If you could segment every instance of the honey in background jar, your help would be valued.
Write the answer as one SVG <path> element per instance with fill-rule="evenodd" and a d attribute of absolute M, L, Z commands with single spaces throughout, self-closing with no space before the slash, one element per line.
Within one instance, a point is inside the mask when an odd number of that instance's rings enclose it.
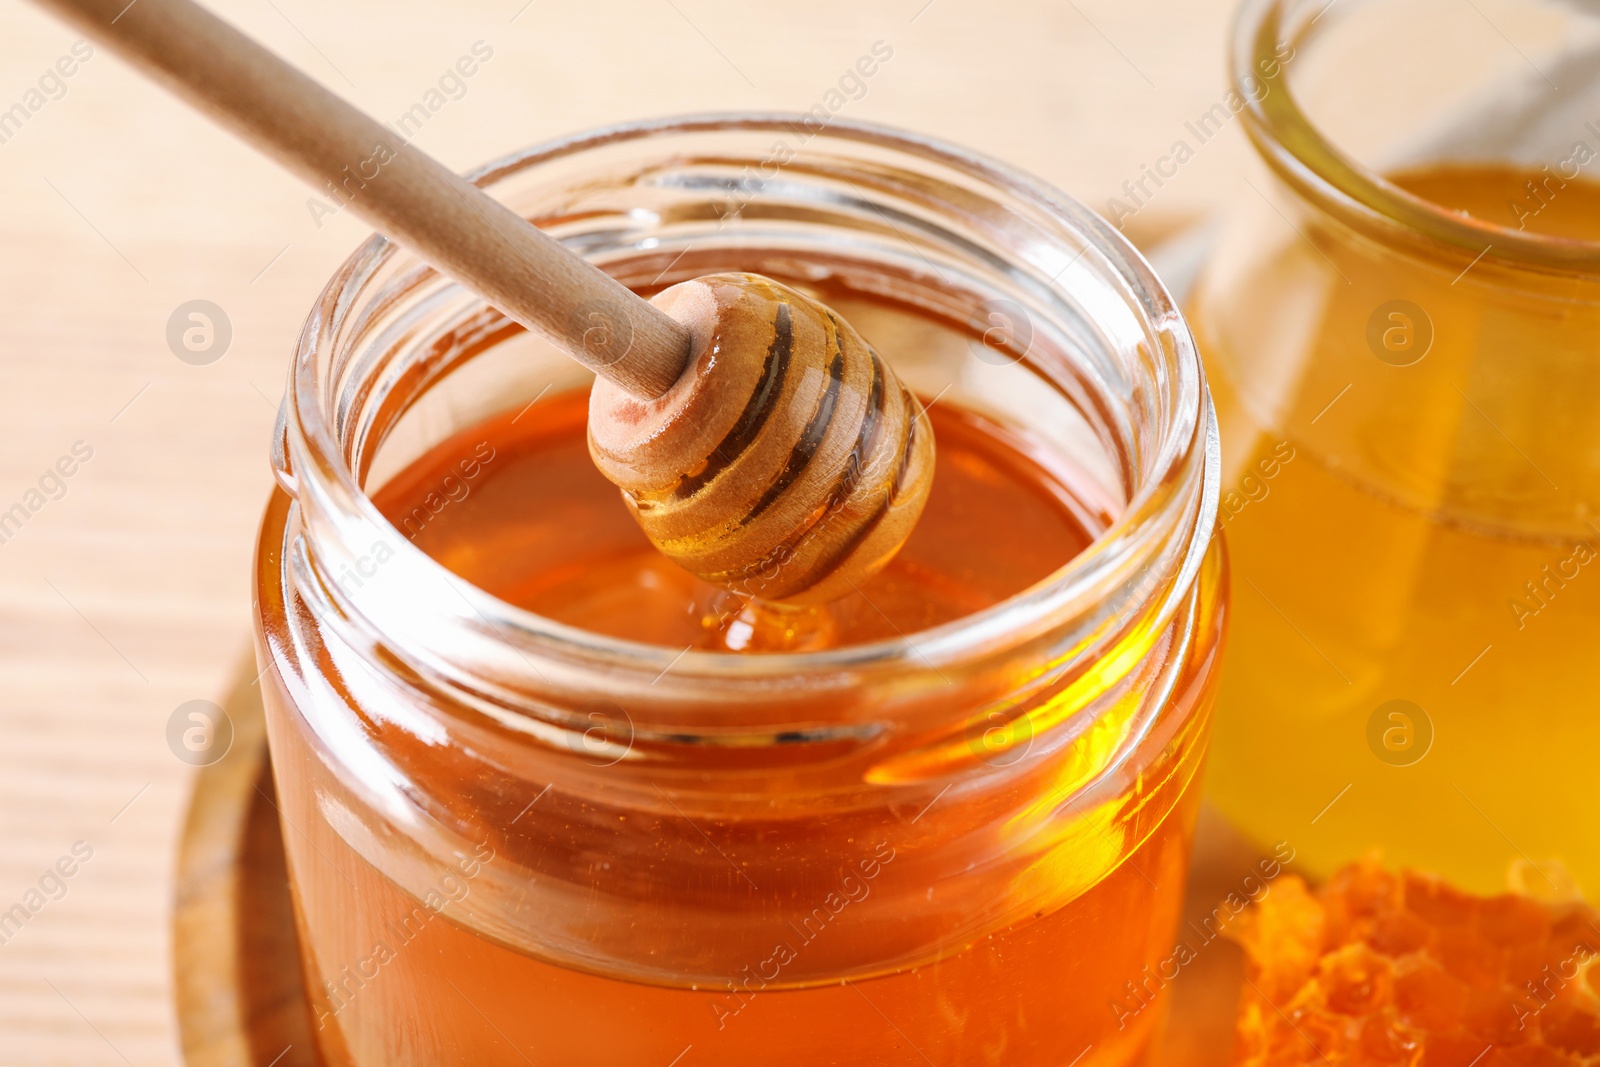
<path fill-rule="evenodd" d="M 1474 262 L 1469 250 L 1388 244 L 1295 202 L 1256 252 L 1241 254 L 1207 277 L 1191 311 L 1223 429 L 1224 478 L 1219 520 L 1233 549 L 1235 614 L 1207 788 L 1225 812 L 1261 842 L 1290 840 L 1316 874 L 1377 848 L 1391 864 L 1431 870 L 1480 893 L 1516 888 L 1544 895 L 1600 890 L 1600 523 L 1600 279 L 1576 270 L 1500 262 L 1491 246 Z M 1394 184 L 1465 218 L 1569 241 L 1573 249 L 1600 236 L 1600 184 L 1539 169 L 1495 165 L 1443 164 L 1395 174 Z"/>

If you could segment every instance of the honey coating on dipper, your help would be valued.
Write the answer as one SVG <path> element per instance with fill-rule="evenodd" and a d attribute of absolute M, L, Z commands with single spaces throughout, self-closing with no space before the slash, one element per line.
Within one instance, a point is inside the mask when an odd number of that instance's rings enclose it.
<path fill-rule="evenodd" d="M 793 289 L 756 274 L 720 274 L 672 286 L 652 301 L 690 328 L 694 345 L 688 367 L 675 387 L 657 400 L 642 400 L 601 379 L 591 393 L 589 439 L 594 464 L 619 488 L 642 529 L 658 549 L 689 572 L 744 596 L 796 604 L 820 604 L 849 594 L 884 567 L 909 536 L 925 504 L 934 466 L 934 436 L 926 413 L 869 344 L 842 317 Z"/>
<path fill-rule="evenodd" d="M 1530 896 L 1473 897 L 1424 874 L 1387 872 L 1372 858 L 1342 870 L 1315 894 L 1297 877 L 1284 877 L 1229 935 L 1242 943 L 1249 956 L 1249 978 L 1238 1023 L 1236 1063 L 1250 1067 L 1292 1067 L 1316 1064 L 1458 1067 L 1583 1067 L 1600 1063 L 1600 915 L 1577 900 L 1545 904 Z M 1547 884 L 1541 874 L 1529 875 L 1529 889 Z"/>

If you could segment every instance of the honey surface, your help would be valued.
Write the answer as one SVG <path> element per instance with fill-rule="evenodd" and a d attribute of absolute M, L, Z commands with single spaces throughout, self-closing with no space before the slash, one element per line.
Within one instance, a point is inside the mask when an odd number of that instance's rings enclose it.
<path fill-rule="evenodd" d="M 1420 169 L 1393 174 L 1390 179 L 1408 192 L 1434 204 L 1495 225 L 1558 238 L 1589 241 L 1600 240 L 1600 186 L 1585 177 L 1568 179 L 1550 170 L 1534 171 L 1507 165 L 1480 165 L 1469 168 L 1456 166 Z"/>
<path fill-rule="evenodd" d="M 652 546 L 629 514 L 617 490 L 593 468 L 585 441 L 586 395 L 578 392 L 544 401 L 458 435 L 414 462 L 373 496 L 380 509 L 422 549 L 465 579 L 515 605 L 582 629 L 648 643 L 739 650 L 749 646 L 751 616 L 740 600 L 674 565 Z M 935 626 L 998 603 L 1051 575 L 1091 541 L 1075 496 L 985 420 L 944 404 L 930 409 L 939 448 L 928 506 L 908 542 L 884 572 L 824 610 L 791 612 L 806 648 L 887 639 Z"/>

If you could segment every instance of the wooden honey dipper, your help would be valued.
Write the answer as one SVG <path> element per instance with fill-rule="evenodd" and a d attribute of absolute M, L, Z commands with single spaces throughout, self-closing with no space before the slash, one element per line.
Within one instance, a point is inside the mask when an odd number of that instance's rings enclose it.
<path fill-rule="evenodd" d="M 212 115 L 318 187 L 334 188 L 356 214 L 528 328 L 550 339 L 599 376 L 590 397 L 590 453 L 602 473 L 619 487 L 645 533 L 662 552 L 693 573 L 743 595 L 798 604 L 817 604 L 841 596 L 882 568 L 906 540 L 926 501 L 933 470 L 933 433 L 925 412 L 868 344 L 831 310 L 779 282 L 752 274 L 720 274 L 680 283 L 646 301 L 453 172 L 190 0 L 36 0 L 45 7 Z"/>

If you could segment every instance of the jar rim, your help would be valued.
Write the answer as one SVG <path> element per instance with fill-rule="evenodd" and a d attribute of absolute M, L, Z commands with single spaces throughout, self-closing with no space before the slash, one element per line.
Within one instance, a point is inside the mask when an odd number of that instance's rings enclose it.
<path fill-rule="evenodd" d="M 992 158 L 936 139 L 874 123 L 833 118 L 816 137 L 859 142 L 951 169 L 1024 202 L 1081 237 L 1102 268 L 1111 270 L 1133 298 L 1154 343 L 1148 355 L 1165 378 L 1152 392 L 1164 408 L 1160 444 L 1119 513 L 1089 545 L 1049 577 L 1012 597 L 948 623 L 894 638 L 833 649 L 762 657 L 675 648 L 626 640 L 559 623 L 455 580 L 473 610 L 498 632 L 531 641 L 545 652 L 688 678 L 732 682 L 777 680 L 787 676 L 900 664 L 915 669 L 968 659 L 1020 634 L 1032 636 L 1128 584 L 1153 580 L 1139 566 L 1156 558 L 1151 516 L 1177 504 L 1186 514 L 1187 543 L 1172 572 L 1160 575 L 1153 584 L 1184 593 L 1192 587 L 1210 542 L 1219 493 L 1220 459 L 1216 428 L 1197 348 L 1172 296 L 1137 250 L 1099 215 L 1052 185 Z M 368 522 L 390 526 L 368 497 L 347 461 L 317 373 L 319 361 L 336 341 L 337 325 L 351 310 L 355 295 L 398 248 L 381 235 L 373 235 L 344 262 L 324 288 L 302 332 L 275 448 L 284 450 L 279 472 L 296 484 L 312 471 L 331 500 Z M 682 115 L 629 122 L 565 136 L 507 154 L 467 173 L 469 179 L 484 185 L 536 165 L 619 142 L 667 135 L 734 130 L 788 133 L 808 122 L 805 114 L 778 112 L 732 112 Z M 399 549 L 422 557 L 416 564 L 449 581 L 448 569 L 406 542 Z"/>
<path fill-rule="evenodd" d="M 1324 0 L 1245 0 L 1236 16 L 1230 52 L 1230 83 L 1243 102 L 1244 129 L 1263 160 L 1295 189 L 1356 228 L 1412 244 L 1447 249 L 1477 261 L 1479 257 L 1546 272 L 1600 274 L 1600 242 L 1518 230 L 1450 210 L 1406 190 L 1339 148 L 1316 126 L 1295 97 L 1282 63 L 1270 78 L 1263 72 L 1280 59 L 1277 50 L 1286 42 L 1298 50 L 1313 43 L 1323 16 L 1333 5 Z M 1272 91 L 1258 94 L 1251 85 L 1272 82 Z"/>

